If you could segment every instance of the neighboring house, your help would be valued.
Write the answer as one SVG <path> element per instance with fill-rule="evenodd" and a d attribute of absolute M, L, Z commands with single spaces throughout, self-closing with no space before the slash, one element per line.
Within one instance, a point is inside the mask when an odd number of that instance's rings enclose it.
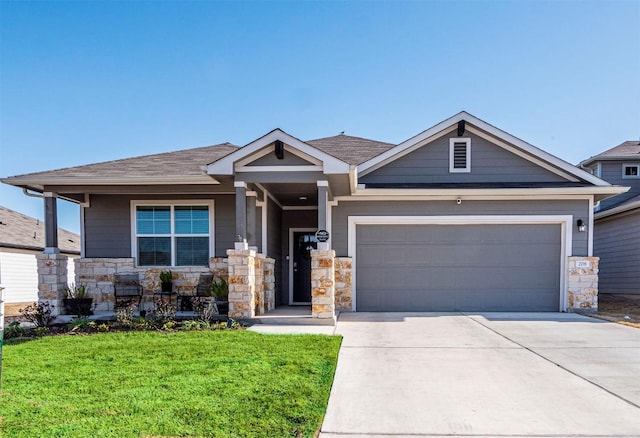
<path fill-rule="evenodd" d="M 591 260 L 593 204 L 627 190 L 610 184 L 463 111 L 397 145 L 345 135 L 303 141 L 277 128 L 243 147 L 225 144 L 4 178 L 4 183 L 46 194 L 45 204 L 53 211 L 57 195 L 81 204 L 83 251 L 77 279 L 88 283 L 99 305 L 109 306 L 110 276 L 115 272 L 139 272 L 145 280 L 145 294 L 151 294 L 160 268 L 171 267 L 175 275 L 189 276 L 201 271 L 228 272 L 231 284 L 230 303 L 231 315 L 251 316 L 269 308 L 273 299 L 276 305 L 313 304 L 314 315 L 332 315 L 334 299 L 337 308 L 356 311 L 562 311 L 593 305 L 571 290 L 569 271 L 575 257 Z M 315 234 L 318 229 L 329 231 L 329 241 L 319 246 Z M 275 286 L 267 267 L 275 259 Z M 48 228 L 55 226 L 55 214 L 47 216 Z M 595 292 L 588 290 L 589 301 Z"/>
<path fill-rule="evenodd" d="M 594 254 L 600 257 L 600 292 L 605 293 L 640 294 L 640 141 L 626 141 L 621 144 L 584 161 L 579 165 L 595 175 L 611 183 L 630 187 L 629 192 L 601 201 L 595 208 Z"/>
<path fill-rule="evenodd" d="M 38 300 L 38 275 L 35 255 L 44 252 L 44 223 L 39 220 L 0 206 L 0 284 L 4 288 L 4 299 L 6 303 L 17 304 L 27 304 Z M 61 253 L 76 259 L 80 254 L 80 236 L 64 229 L 58 229 L 59 247 Z M 74 264 L 69 262 L 69 280 L 73 283 L 74 273 Z"/>

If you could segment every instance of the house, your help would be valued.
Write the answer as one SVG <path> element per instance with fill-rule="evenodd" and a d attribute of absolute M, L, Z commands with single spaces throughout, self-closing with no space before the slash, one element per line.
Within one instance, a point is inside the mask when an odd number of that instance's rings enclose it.
<path fill-rule="evenodd" d="M 625 141 L 619 145 L 581 162 L 580 166 L 595 175 L 611 183 L 631 187 L 628 192 L 602 201 L 595 206 L 594 253 L 600 257 L 600 293 L 640 294 L 640 141 Z"/>
<path fill-rule="evenodd" d="M 35 255 L 41 253 L 44 249 L 44 223 L 39 220 L 0 206 L 0 284 L 4 288 L 4 301 L 16 308 L 38 301 L 38 275 Z M 72 258 L 77 258 L 80 254 L 80 236 L 64 229 L 58 229 L 60 253 Z M 68 278 L 73 281 L 74 276 L 74 264 L 69 264 Z"/>
<path fill-rule="evenodd" d="M 337 311 L 564 311 L 597 306 L 597 258 L 592 257 L 593 205 L 628 189 L 611 184 L 513 136 L 468 113 L 462 111 L 397 145 L 345 135 L 303 141 L 278 128 L 242 147 L 225 144 L 4 178 L 2 182 L 44 194 L 47 211 L 55 211 L 56 196 L 81 204 L 82 257 L 76 262 L 76 281 L 87 284 L 100 309 L 112 304 L 111 280 L 115 272 L 137 272 L 143 280 L 146 298 L 158 288 L 157 274 L 169 265 L 177 279 L 192 283 L 199 272 L 210 272 L 230 278 L 230 316 L 253 317 L 280 305 L 311 305 L 313 317 L 334 319 Z M 47 214 L 48 241 L 40 265 L 52 271 L 65 260 L 57 254 L 54 239 L 55 214 Z M 59 299 L 56 282 L 41 288 L 41 299 Z"/>

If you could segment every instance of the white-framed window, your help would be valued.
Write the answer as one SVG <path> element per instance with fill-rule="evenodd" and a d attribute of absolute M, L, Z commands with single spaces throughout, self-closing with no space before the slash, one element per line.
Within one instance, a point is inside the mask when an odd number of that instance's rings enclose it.
<path fill-rule="evenodd" d="M 449 138 L 449 173 L 467 173 L 471 172 L 471 138 Z"/>
<path fill-rule="evenodd" d="M 593 167 L 589 168 L 591 174 L 595 176 L 600 178 L 601 176 L 602 171 L 602 167 L 600 162 L 599 162 Z"/>
<path fill-rule="evenodd" d="M 131 201 L 132 229 L 132 255 L 136 260 L 137 266 L 208 266 L 210 257 L 214 254 L 214 234 L 213 221 L 214 205 L 212 200 L 187 200 L 173 201 L 145 200 L 143 201 Z"/>
<path fill-rule="evenodd" d="M 622 169 L 622 178 L 640 178 L 640 164 L 623 164 Z"/>

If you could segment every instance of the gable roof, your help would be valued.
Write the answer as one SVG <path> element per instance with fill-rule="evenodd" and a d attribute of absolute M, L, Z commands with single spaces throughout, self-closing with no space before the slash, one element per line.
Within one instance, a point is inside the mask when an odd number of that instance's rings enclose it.
<path fill-rule="evenodd" d="M 591 157 L 581 162 L 579 165 L 585 166 L 597 161 L 614 160 L 640 160 L 640 141 L 635 140 L 631 141 L 626 141 L 616 146 L 601 153 Z"/>
<path fill-rule="evenodd" d="M 48 171 L 20 175 L 3 179 L 4 182 L 14 185 L 28 185 L 34 188 L 42 189 L 42 185 L 61 184 L 124 184 L 138 182 L 144 184 L 165 183 L 172 183 L 172 178 L 179 179 L 183 183 L 190 181 L 200 183 L 213 183 L 217 182 L 203 172 L 203 166 L 212 161 L 234 152 L 238 147 L 229 143 L 150 155 L 115 160 Z"/>
<path fill-rule="evenodd" d="M 44 250 L 45 239 L 44 234 L 44 222 L 4 207 L 0 206 L 0 247 L 36 250 L 40 251 Z M 80 254 L 80 235 L 58 227 L 58 239 L 61 252 L 71 254 Z"/>
<path fill-rule="evenodd" d="M 361 164 L 358 170 L 360 175 L 364 175 L 385 165 L 423 146 L 433 140 L 455 129 L 458 122 L 462 121 L 466 122 L 466 129 L 480 135 L 488 134 L 492 137 L 491 141 L 532 162 L 542 166 L 574 182 L 582 180 L 597 186 L 610 186 L 609 183 L 589 173 L 510 134 L 466 112 L 463 111 L 410 138 L 396 146 Z"/>
<path fill-rule="evenodd" d="M 308 140 L 306 143 L 339 159 L 352 165 L 358 165 L 394 147 L 394 144 L 341 134 L 335 136 L 322 138 L 313 140 Z"/>
<path fill-rule="evenodd" d="M 215 161 L 211 162 L 207 167 L 207 172 L 211 175 L 232 175 L 234 171 L 234 165 L 238 160 L 245 159 L 258 152 L 278 140 L 302 152 L 323 162 L 323 172 L 326 174 L 334 174 L 341 173 L 346 174 L 350 172 L 350 164 L 340 159 L 293 136 L 278 128 L 277 128 L 239 149 Z"/>

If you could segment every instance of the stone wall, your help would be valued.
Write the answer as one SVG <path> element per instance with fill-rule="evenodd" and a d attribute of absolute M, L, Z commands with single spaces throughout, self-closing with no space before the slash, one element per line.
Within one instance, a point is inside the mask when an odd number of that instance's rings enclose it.
<path fill-rule="evenodd" d="M 567 306 L 569 311 L 586 310 L 597 311 L 598 305 L 598 273 L 599 257 L 573 257 L 568 257 L 568 301 Z"/>
<path fill-rule="evenodd" d="M 335 287 L 335 309 L 338 311 L 352 311 L 352 258 L 348 257 L 337 257 L 334 261 Z"/>
<path fill-rule="evenodd" d="M 58 315 L 63 313 L 63 304 L 62 300 L 65 296 L 65 292 L 68 282 L 67 273 L 68 257 L 61 254 L 36 254 L 38 277 L 38 299 L 40 303 L 48 303 L 53 306 L 52 315 Z"/>
<path fill-rule="evenodd" d="M 275 259 L 266 257 L 264 260 L 263 278 L 264 284 L 264 311 L 266 312 L 275 309 Z"/>
<path fill-rule="evenodd" d="M 135 273 L 139 275 L 143 291 L 142 309 L 150 309 L 153 305 L 153 292 L 160 290 L 159 273 L 166 268 L 157 268 L 135 267 L 133 258 L 81 258 L 75 260 L 76 285 L 83 284 L 87 286 L 88 296 L 94 298 L 95 310 L 100 311 L 114 310 L 114 304 L 113 279 L 115 274 Z M 175 290 L 192 290 L 197 284 L 201 273 L 211 273 L 220 278 L 228 279 L 227 260 L 223 258 L 210 258 L 208 267 L 174 267 L 170 268 L 173 274 Z"/>
<path fill-rule="evenodd" d="M 255 316 L 256 304 L 255 266 L 256 256 L 255 250 L 249 249 L 245 249 L 231 250 L 227 250 L 229 279 L 229 317 L 241 319 L 252 318 Z"/>
<path fill-rule="evenodd" d="M 331 250 L 311 250 L 311 285 L 312 307 L 312 317 L 320 319 L 331 319 L 335 322 L 335 274 L 334 267 L 335 251 Z"/>

